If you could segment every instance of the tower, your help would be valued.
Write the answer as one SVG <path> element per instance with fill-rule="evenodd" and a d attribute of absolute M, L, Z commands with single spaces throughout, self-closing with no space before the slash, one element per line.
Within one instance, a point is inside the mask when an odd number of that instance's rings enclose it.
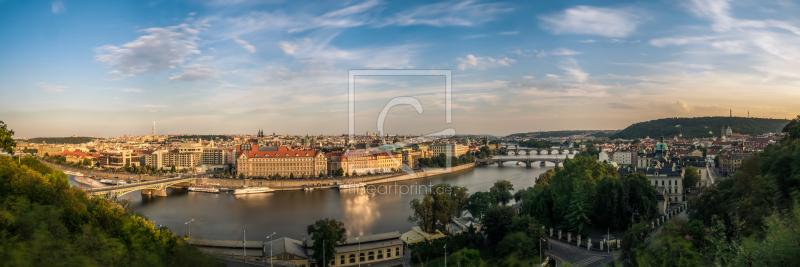
<path fill-rule="evenodd" d="M 152 133 L 153 137 L 155 137 L 156 129 L 155 121 L 154 119 L 152 129 Z"/>
<path fill-rule="evenodd" d="M 729 113 L 729 117 L 732 117 L 732 109 L 730 109 Z"/>

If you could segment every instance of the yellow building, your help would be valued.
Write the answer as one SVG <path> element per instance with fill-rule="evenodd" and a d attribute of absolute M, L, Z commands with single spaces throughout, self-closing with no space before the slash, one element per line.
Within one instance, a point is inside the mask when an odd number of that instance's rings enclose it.
<path fill-rule="evenodd" d="M 453 144 L 433 144 L 431 146 L 432 156 L 436 157 L 442 154 L 448 154 L 455 157 L 459 157 L 464 154 L 468 151 L 468 147 L 463 145 Z"/>

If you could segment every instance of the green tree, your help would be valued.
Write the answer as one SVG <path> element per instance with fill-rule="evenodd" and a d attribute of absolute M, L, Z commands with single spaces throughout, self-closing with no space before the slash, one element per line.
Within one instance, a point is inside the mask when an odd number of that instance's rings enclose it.
<path fill-rule="evenodd" d="M 497 244 L 505 236 L 508 231 L 508 226 L 510 226 L 514 217 L 516 216 L 516 213 L 512 207 L 508 206 L 491 206 L 486 212 L 482 221 L 487 230 L 489 241 L 493 244 Z"/>
<path fill-rule="evenodd" d="M 651 229 L 643 223 L 637 223 L 630 228 L 623 237 L 621 241 L 621 246 L 620 259 L 626 267 L 632 267 L 641 265 L 638 262 L 639 253 L 645 246 L 645 240 L 649 235 Z"/>
<path fill-rule="evenodd" d="M 468 197 L 468 203 L 465 208 L 473 217 L 479 220 L 482 220 L 483 216 L 487 210 L 491 207 L 496 200 L 493 194 L 486 192 L 476 192 Z"/>
<path fill-rule="evenodd" d="M 580 181 L 575 181 L 574 190 L 571 198 L 572 200 L 569 208 L 569 212 L 566 218 L 568 222 L 570 229 L 578 233 L 584 234 L 584 231 L 591 225 L 591 221 L 589 217 L 590 211 L 583 189 L 579 182 Z"/>
<path fill-rule="evenodd" d="M 684 188 L 689 189 L 694 188 L 695 186 L 701 179 L 698 169 L 694 166 L 689 166 L 684 170 L 684 174 L 683 181 Z"/>
<path fill-rule="evenodd" d="M 603 228 L 620 229 L 625 229 L 628 225 L 628 221 L 626 217 L 625 202 L 627 199 L 625 187 L 621 179 L 614 177 L 606 177 L 597 185 L 595 202 L 593 208 L 593 221 L 599 226 Z"/>
<path fill-rule="evenodd" d="M 510 202 L 513 197 L 512 193 L 510 191 L 514 190 L 512 183 L 506 180 L 500 180 L 495 182 L 495 184 L 491 187 L 489 192 L 493 194 L 496 199 L 495 204 L 500 204 L 505 205 Z"/>
<path fill-rule="evenodd" d="M 665 229 L 655 236 L 651 241 L 651 245 L 646 247 L 640 246 L 637 249 L 637 263 L 643 266 L 703 266 L 701 256 L 691 242 L 684 238 L 678 226 L 668 221 L 665 225 Z"/>
<path fill-rule="evenodd" d="M 504 257 L 516 252 L 520 255 L 524 257 L 529 258 L 538 257 L 538 246 L 534 240 L 524 232 L 514 232 L 504 236 L 502 240 L 498 243 L 495 251 L 497 255 Z"/>
<path fill-rule="evenodd" d="M 307 234 L 314 238 L 312 248 L 315 252 L 313 258 L 321 267 L 321 263 L 329 263 L 333 260 L 336 253 L 336 245 L 346 244 L 347 232 L 343 222 L 336 221 L 335 219 L 329 219 L 328 218 L 317 220 L 314 224 L 307 226 Z"/>
<path fill-rule="evenodd" d="M 470 249 L 464 248 L 448 256 L 448 262 L 455 266 L 464 267 L 481 267 L 486 266 L 482 259 L 478 250 L 474 249 Z"/>
<path fill-rule="evenodd" d="M 0 121 L 0 150 L 7 152 L 13 155 L 16 144 L 15 140 L 11 137 L 16 133 L 12 130 L 8 129 L 7 125 L 2 121 Z"/>
<path fill-rule="evenodd" d="M 436 222 L 434 201 L 434 197 L 430 194 L 426 193 L 421 200 L 419 199 L 415 199 L 411 200 L 410 204 L 410 208 L 412 211 L 412 215 L 408 217 L 408 222 L 415 223 L 419 226 L 422 231 L 429 233 L 435 233 L 436 227 Z"/>

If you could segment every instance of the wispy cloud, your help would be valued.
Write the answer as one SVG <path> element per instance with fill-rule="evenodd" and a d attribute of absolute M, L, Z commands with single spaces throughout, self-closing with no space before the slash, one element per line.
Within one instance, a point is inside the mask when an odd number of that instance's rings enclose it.
<path fill-rule="evenodd" d="M 126 88 L 121 90 L 123 91 L 121 92 L 134 93 L 139 93 L 143 92 L 143 90 L 138 88 Z"/>
<path fill-rule="evenodd" d="M 36 84 L 43 88 L 43 91 L 48 92 L 54 92 L 56 93 L 65 91 L 65 89 L 69 87 L 65 87 L 67 86 L 54 85 L 42 82 L 40 82 Z"/>
<path fill-rule="evenodd" d="M 458 58 L 457 61 L 459 62 L 458 67 L 459 70 L 473 69 L 477 69 L 482 70 L 488 68 L 492 68 L 500 66 L 504 66 L 508 67 L 512 63 L 516 62 L 516 60 L 506 57 L 502 58 L 480 57 L 476 57 L 470 54 L 463 58 Z"/>
<path fill-rule="evenodd" d="M 596 35 L 608 37 L 626 37 L 634 32 L 639 22 L 639 15 L 632 11 L 627 9 L 617 9 L 586 6 L 579 6 L 567 9 L 560 13 L 548 15 L 539 16 L 542 28 L 549 31 L 554 34 L 577 34 Z"/>
<path fill-rule="evenodd" d="M 449 26 L 472 26 L 495 20 L 501 14 L 512 12 L 514 9 L 506 4 L 502 3 L 479 3 L 473 0 L 469 0 L 459 2 L 455 1 L 423 5 L 415 7 L 409 9 L 395 14 L 379 26 L 395 25 L 399 26 L 420 25 L 427 25 L 440 27 Z"/>
<path fill-rule="evenodd" d="M 586 82 L 589 74 L 583 71 L 578 63 L 574 58 L 569 58 L 562 60 L 558 67 L 565 71 L 574 78 L 577 82 L 584 83 Z"/>
<path fill-rule="evenodd" d="M 56 0 L 51 3 L 51 10 L 53 14 L 59 14 L 67 11 L 64 5 L 62 0 Z"/>
<path fill-rule="evenodd" d="M 256 51 L 256 47 L 250 44 L 246 41 L 236 38 L 232 39 L 237 43 L 241 45 L 244 49 L 251 53 L 255 53 Z"/>
<path fill-rule="evenodd" d="M 519 34 L 519 31 L 510 31 L 506 32 L 500 32 L 499 35 L 515 35 Z"/>

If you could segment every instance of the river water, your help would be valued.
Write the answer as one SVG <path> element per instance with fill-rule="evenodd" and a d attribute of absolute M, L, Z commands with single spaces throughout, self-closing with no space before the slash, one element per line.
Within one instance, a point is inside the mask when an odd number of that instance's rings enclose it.
<path fill-rule="evenodd" d="M 119 197 L 133 201 L 130 208 L 136 213 L 145 217 L 159 225 L 163 225 L 180 235 L 188 235 L 190 230 L 192 238 L 235 240 L 241 239 L 243 230 L 247 231 L 247 240 L 266 240 L 266 235 L 276 232 L 275 237 L 287 237 L 299 240 L 306 232 L 306 227 L 321 218 L 331 218 L 344 222 L 349 236 L 367 235 L 394 231 L 405 232 L 416 225 L 407 221 L 412 212 L 409 208 L 409 202 L 415 198 L 421 198 L 421 194 L 401 194 L 394 190 L 387 194 L 358 194 L 347 190 L 331 189 L 319 189 L 312 191 L 278 191 L 270 193 L 234 196 L 231 192 L 215 194 L 185 191 L 180 189 L 167 189 L 168 197 L 157 197 L 143 196 L 137 191 Z M 495 165 L 478 167 L 470 170 L 428 178 L 399 182 L 395 184 L 410 186 L 422 184 L 426 185 L 444 183 L 468 188 L 469 192 L 488 191 L 495 181 L 503 179 L 511 181 L 515 189 L 522 189 L 533 186 L 538 175 L 555 166 L 551 162 L 541 168 L 537 162 L 532 168 L 526 168 L 524 164 L 517 165 L 508 161 L 503 168 Z M 76 184 L 71 176 L 69 182 Z M 185 223 L 194 219 L 189 225 Z"/>

